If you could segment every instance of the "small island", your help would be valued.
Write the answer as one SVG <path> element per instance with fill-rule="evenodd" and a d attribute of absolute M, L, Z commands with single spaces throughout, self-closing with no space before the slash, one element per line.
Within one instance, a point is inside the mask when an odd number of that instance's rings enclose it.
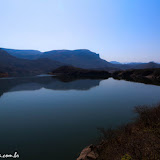
<path fill-rule="evenodd" d="M 55 75 L 59 77 L 64 77 L 77 78 L 81 79 L 80 78 L 84 79 L 82 78 L 97 79 L 106 79 L 110 77 L 111 77 L 111 73 L 107 72 L 108 71 L 101 70 L 85 69 L 79 68 L 71 66 L 63 66 L 61 67 L 60 67 L 51 72 L 50 74 Z"/>

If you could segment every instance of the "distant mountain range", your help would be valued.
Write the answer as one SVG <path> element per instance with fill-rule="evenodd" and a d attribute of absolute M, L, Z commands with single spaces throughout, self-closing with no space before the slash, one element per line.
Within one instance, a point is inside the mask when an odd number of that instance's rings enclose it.
<path fill-rule="evenodd" d="M 42 52 L 34 50 L 22 50 L 8 49 L 2 48 L 2 50 L 4 50 L 9 53 L 9 54 L 18 58 L 32 60 L 34 60 L 42 58 L 47 58 L 51 60 L 57 61 L 63 63 L 67 65 L 72 65 L 76 67 L 85 68 L 100 68 L 104 67 L 109 68 L 115 67 L 112 64 L 100 58 L 99 55 L 86 49 L 74 50 L 55 50 L 46 52 Z"/>
<path fill-rule="evenodd" d="M 110 61 L 111 64 L 122 64 L 122 63 L 115 61 Z"/>
<path fill-rule="evenodd" d="M 0 51 L 0 73 L 7 73 L 11 76 L 24 75 L 34 75 L 51 72 L 53 70 L 61 66 L 67 65 L 85 69 L 89 69 L 106 70 L 112 72 L 118 70 L 135 69 L 156 68 L 160 68 L 160 64 L 154 63 L 155 62 L 143 63 L 134 63 L 122 64 L 116 61 L 108 62 L 107 61 L 100 58 L 99 54 L 96 53 L 86 49 L 72 50 L 55 50 L 46 52 L 42 52 L 35 50 L 20 50 L 1 48 Z"/>
<path fill-rule="evenodd" d="M 4 50 L 2 49 L 0 49 L 0 73 L 8 73 L 10 77 L 11 76 L 17 76 L 22 75 L 20 76 L 31 75 L 35 75 L 49 72 L 53 70 L 53 68 L 55 69 L 65 64 L 56 61 L 45 58 L 42 58 L 34 60 L 23 59 L 17 58 L 11 55 Z"/>
<path fill-rule="evenodd" d="M 40 58 L 40 54 L 41 56 L 42 54 L 43 53 L 37 50 L 20 50 L 12 49 L 0 48 L 2 49 L 9 53 L 9 54 L 18 58 L 26 59 L 33 60 Z"/>

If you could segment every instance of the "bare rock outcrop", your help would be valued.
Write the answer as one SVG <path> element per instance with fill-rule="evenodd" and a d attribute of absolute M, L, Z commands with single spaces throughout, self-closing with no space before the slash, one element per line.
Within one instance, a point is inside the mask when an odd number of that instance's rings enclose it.
<path fill-rule="evenodd" d="M 78 160 L 96 160 L 98 156 L 98 154 L 96 150 L 96 147 L 93 145 L 89 145 L 91 146 L 88 146 L 82 150 L 82 151 L 80 155 L 77 159 Z"/>

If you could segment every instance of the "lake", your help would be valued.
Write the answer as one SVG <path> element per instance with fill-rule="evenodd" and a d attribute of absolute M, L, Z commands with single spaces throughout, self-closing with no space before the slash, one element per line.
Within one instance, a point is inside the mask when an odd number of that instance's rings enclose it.
<path fill-rule="evenodd" d="M 1 141 L 0 149 L 0 153 L 12 153 L 17 151 L 21 160 L 75 160 L 83 148 L 91 143 L 95 143 L 100 135 L 98 128 L 113 128 L 127 123 L 135 119 L 136 115 L 133 111 L 134 107 L 138 105 L 151 105 L 160 102 L 160 86 L 149 85 L 121 80 L 115 80 L 111 78 L 104 80 L 91 80 L 87 79 L 71 81 L 60 81 L 54 77 L 44 76 L 37 77 L 5 79 L 0 79 L 0 143 Z"/>

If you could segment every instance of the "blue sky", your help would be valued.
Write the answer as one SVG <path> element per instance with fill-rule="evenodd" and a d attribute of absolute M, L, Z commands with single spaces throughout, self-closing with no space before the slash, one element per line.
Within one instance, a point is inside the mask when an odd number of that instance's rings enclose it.
<path fill-rule="evenodd" d="M 1 22 L 0 29 L 0 47 L 19 49 L 34 49 L 42 51 L 45 51 L 57 49 L 89 49 L 100 54 L 100 56 L 108 61 L 114 60 L 122 62 L 137 62 L 141 61 L 144 62 L 153 61 L 160 62 L 160 0 L 0 0 L 0 18 Z"/>

